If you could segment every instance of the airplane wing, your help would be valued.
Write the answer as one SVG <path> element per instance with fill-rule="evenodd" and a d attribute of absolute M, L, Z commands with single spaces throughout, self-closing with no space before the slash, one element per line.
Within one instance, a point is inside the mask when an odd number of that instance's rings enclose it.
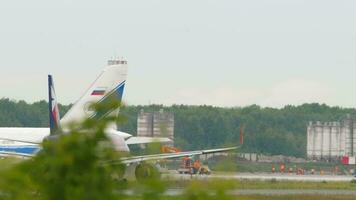
<path fill-rule="evenodd" d="M 0 140 L 7 140 L 11 141 L 27 143 L 34 144 L 41 144 L 44 138 L 48 136 L 50 133 L 50 129 L 48 128 L 0 128 Z M 158 138 L 146 137 L 130 137 L 127 141 L 126 139 L 126 144 L 130 145 L 135 144 L 144 144 L 157 142 L 162 143 L 172 142 L 169 138 L 162 138 L 156 137 Z"/>
<path fill-rule="evenodd" d="M 156 137 L 155 138 L 151 137 L 131 137 L 125 141 L 127 145 L 138 144 L 142 144 L 153 143 L 157 142 L 158 143 L 166 143 L 171 142 L 173 141 L 168 138 L 164 138 Z"/>
<path fill-rule="evenodd" d="M 50 134 L 50 129 L 48 128 L 0 128 L 0 140 L 6 140 L 20 142 L 35 144 L 41 144 L 44 138 Z"/>
<path fill-rule="evenodd" d="M 202 155 L 216 153 L 226 152 L 235 150 L 240 147 L 231 147 L 227 148 L 213 149 L 205 150 L 191 151 L 176 153 L 157 154 L 151 155 L 139 156 L 135 156 L 122 158 L 118 160 L 108 162 L 111 164 L 119 163 L 128 164 L 137 163 L 145 161 L 159 160 L 173 158 L 179 158 L 187 156 Z M 31 158 L 35 156 L 35 154 L 31 154 L 21 153 L 12 152 L 0 151 L 0 156 L 13 156 L 25 158 Z"/>
<path fill-rule="evenodd" d="M 116 161 L 112 161 L 111 163 L 119 162 L 121 163 L 128 164 L 140 162 L 145 161 L 158 160 L 172 158 L 179 158 L 187 156 L 201 155 L 208 154 L 224 152 L 231 151 L 236 149 L 240 147 L 230 147 L 228 148 L 223 148 L 215 149 L 203 150 L 191 151 L 176 153 L 171 153 L 159 154 L 140 156 L 136 156 L 121 158 L 120 160 Z"/>

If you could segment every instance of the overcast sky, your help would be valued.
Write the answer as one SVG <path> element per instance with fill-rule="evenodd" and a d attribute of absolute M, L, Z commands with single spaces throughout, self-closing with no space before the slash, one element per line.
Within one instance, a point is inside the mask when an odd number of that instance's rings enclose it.
<path fill-rule="evenodd" d="M 213 0 L 114 0 L 104 1 L 78 0 L 74 1 L 64 0 L 58 1 L 40 0 L 0 1 L 0 96 L 18 100 L 25 100 L 31 102 L 47 98 L 47 73 L 53 73 L 59 101 L 66 104 L 73 102 L 78 98 L 95 78 L 109 59 L 115 56 L 125 56 L 129 62 L 129 73 L 125 97 L 125 102 L 132 105 L 153 103 L 166 104 L 207 104 L 221 106 L 241 106 L 253 104 L 264 106 L 279 107 L 289 104 L 297 105 L 310 102 L 316 102 L 347 107 L 356 107 L 356 1 L 328 0 Z"/>

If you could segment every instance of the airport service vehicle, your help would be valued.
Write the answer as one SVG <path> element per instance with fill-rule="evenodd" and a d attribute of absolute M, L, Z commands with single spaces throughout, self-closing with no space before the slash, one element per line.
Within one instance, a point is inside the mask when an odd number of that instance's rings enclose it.
<path fill-rule="evenodd" d="M 117 116 L 119 112 L 119 108 L 112 110 L 112 109 L 96 112 L 90 108 L 93 103 L 104 103 L 113 99 L 121 101 L 123 96 L 127 74 L 127 60 L 110 60 L 108 64 L 94 82 L 86 91 L 82 97 L 75 103 L 62 119 L 60 119 L 57 101 L 52 76 L 48 76 L 49 102 L 49 108 L 50 128 L 0 128 L 0 140 L 11 141 L 17 143 L 7 150 L 0 146 L 0 154 L 28 157 L 34 156 L 35 153 L 40 150 L 40 146 L 43 140 L 48 139 L 54 139 L 61 136 L 53 133 L 60 127 L 63 133 L 69 132 L 69 128 L 72 123 L 80 122 L 87 118 L 94 118 L 98 119 L 110 116 Z M 136 156 L 121 158 L 117 162 L 128 165 L 126 172 L 135 174 L 136 178 L 142 178 L 138 176 L 148 176 L 152 173 L 145 173 L 145 171 L 150 171 L 155 167 L 146 162 L 170 158 L 178 158 L 188 156 L 230 151 L 236 149 L 236 147 L 227 148 L 204 150 L 148 155 Z M 118 131 L 115 123 L 111 124 L 105 132 L 112 142 L 116 151 L 123 152 L 130 152 L 128 145 L 135 144 L 142 144 L 155 142 L 159 142 L 163 143 L 172 141 L 167 138 L 135 137 L 130 134 Z M 25 148 L 33 147 L 33 151 L 21 151 Z"/>
<path fill-rule="evenodd" d="M 182 161 L 180 168 L 177 170 L 179 174 L 195 174 L 206 175 L 210 175 L 211 173 L 211 172 L 210 168 L 206 165 L 202 165 L 201 161 L 197 159 L 198 160 L 194 160 L 190 157 L 187 156 L 183 158 Z"/>

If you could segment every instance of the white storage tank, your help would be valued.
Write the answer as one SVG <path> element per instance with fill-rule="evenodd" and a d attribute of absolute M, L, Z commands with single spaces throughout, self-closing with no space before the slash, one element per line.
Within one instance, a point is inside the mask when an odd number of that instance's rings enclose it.
<path fill-rule="evenodd" d="M 314 159 L 318 160 L 323 159 L 337 159 L 343 156 L 354 156 L 355 152 L 356 142 L 356 133 L 354 129 L 355 125 L 354 120 L 349 116 L 347 116 L 346 119 L 341 122 L 325 122 L 323 123 L 318 121 L 316 122 L 309 122 L 307 129 L 307 157 L 310 159 Z"/>

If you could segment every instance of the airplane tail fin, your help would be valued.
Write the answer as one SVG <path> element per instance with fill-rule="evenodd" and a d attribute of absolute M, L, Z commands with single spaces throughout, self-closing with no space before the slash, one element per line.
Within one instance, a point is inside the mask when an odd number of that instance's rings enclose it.
<path fill-rule="evenodd" d="M 75 122 L 79 122 L 87 118 L 97 118 L 97 119 L 109 116 L 117 116 L 120 108 L 114 109 L 101 110 L 100 112 L 96 112 L 93 110 L 91 105 L 105 103 L 114 100 L 121 102 L 124 91 L 126 81 L 127 73 L 127 60 L 110 60 L 108 64 L 94 82 L 88 89 L 85 93 L 72 107 L 61 120 L 62 127 L 68 127 L 71 123 Z"/>
<path fill-rule="evenodd" d="M 53 79 L 54 78 L 50 75 L 48 75 L 48 82 L 49 100 L 49 116 L 50 130 L 50 134 L 52 135 L 56 133 L 56 132 L 60 127 L 60 117 L 58 105 L 56 96 L 55 91 Z"/>

